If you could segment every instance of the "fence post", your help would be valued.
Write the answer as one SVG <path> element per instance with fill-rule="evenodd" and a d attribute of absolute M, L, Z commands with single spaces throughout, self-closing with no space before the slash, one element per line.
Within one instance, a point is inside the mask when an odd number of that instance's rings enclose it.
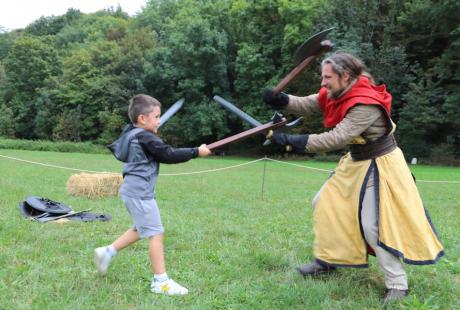
<path fill-rule="evenodd" d="M 262 182 L 261 195 L 262 201 L 264 198 L 264 187 L 265 179 L 266 169 L 267 157 L 265 154 L 264 159 L 263 176 Z"/>

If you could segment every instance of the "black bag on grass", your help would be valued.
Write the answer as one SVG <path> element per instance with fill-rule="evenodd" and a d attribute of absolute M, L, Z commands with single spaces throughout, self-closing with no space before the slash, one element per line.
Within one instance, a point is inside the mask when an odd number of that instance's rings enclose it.
<path fill-rule="evenodd" d="M 79 212 L 74 212 L 71 207 L 59 202 L 54 201 L 50 199 L 36 196 L 29 196 L 26 200 L 19 203 L 19 209 L 22 216 L 29 219 L 41 222 L 46 222 L 65 218 L 71 220 L 87 222 L 96 220 L 103 221 L 107 221 L 111 219 L 111 215 L 100 214 L 96 214 L 85 211 Z"/>

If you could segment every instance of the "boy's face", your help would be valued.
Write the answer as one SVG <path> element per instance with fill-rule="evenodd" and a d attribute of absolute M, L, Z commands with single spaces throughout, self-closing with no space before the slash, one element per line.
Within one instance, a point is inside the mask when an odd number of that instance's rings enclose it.
<path fill-rule="evenodd" d="M 160 107 L 156 106 L 153 109 L 153 111 L 147 114 L 143 114 L 139 115 L 139 119 L 137 126 L 154 133 L 157 133 L 158 128 L 160 124 L 160 119 L 161 111 Z"/>

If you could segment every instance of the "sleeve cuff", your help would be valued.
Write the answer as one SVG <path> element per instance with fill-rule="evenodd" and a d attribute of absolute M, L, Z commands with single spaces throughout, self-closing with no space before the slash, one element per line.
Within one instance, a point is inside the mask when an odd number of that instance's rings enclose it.
<path fill-rule="evenodd" d="M 198 157 L 199 153 L 199 149 L 198 147 L 194 147 L 193 149 L 192 147 L 192 154 L 193 158 L 194 158 Z"/>

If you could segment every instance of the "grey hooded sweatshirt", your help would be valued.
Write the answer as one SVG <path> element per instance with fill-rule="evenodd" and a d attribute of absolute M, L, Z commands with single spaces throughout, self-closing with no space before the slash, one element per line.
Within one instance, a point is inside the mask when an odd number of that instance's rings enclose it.
<path fill-rule="evenodd" d="M 116 158 L 124 163 L 123 170 L 123 183 L 120 189 L 120 194 L 127 196 L 144 200 L 155 198 L 155 188 L 156 182 L 159 172 L 159 163 L 165 163 L 169 164 L 185 162 L 198 156 L 198 148 L 175 148 L 163 142 L 158 136 L 153 133 L 137 127 L 130 124 L 125 127 L 120 136 L 115 142 L 108 146 Z"/>

